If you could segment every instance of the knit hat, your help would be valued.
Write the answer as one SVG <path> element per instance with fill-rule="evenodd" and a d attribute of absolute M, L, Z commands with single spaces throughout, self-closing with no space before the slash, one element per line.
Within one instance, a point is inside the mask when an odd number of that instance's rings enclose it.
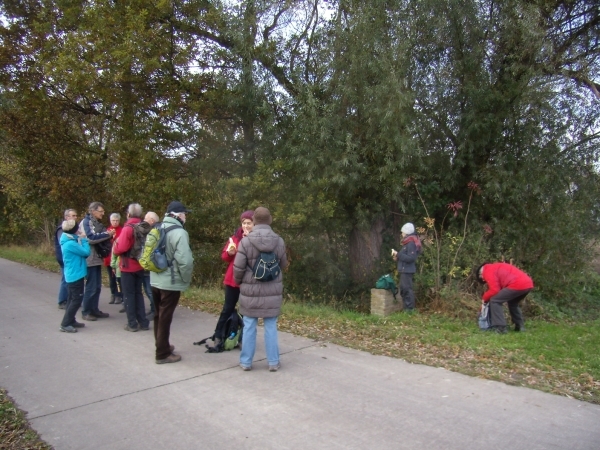
<path fill-rule="evenodd" d="M 401 232 L 406 234 L 407 235 L 413 234 L 415 232 L 415 228 L 413 224 L 411 223 L 407 223 L 403 225 L 401 229 Z"/>
<path fill-rule="evenodd" d="M 181 202 L 177 201 L 173 201 L 168 205 L 166 213 L 187 213 L 192 211 L 188 210 Z"/>
<path fill-rule="evenodd" d="M 72 230 L 75 228 L 76 222 L 76 221 L 72 219 L 68 219 L 63 221 L 61 226 L 63 231 L 69 233 L 69 234 L 73 234 L 76 230 Z"/>
<path fill-rule="evenodd" d="M 248 211 L 243 212 L 240 217 L 240 221 L 242 222 L 247 219 L 252 220 L 253 220 L 254 211 L 250 210 L 246 210 Z"/>
<path fill-rule="evenodd" d="M 263 224 L 270 225 L 272 222 L 272 217 L 269 210 L 267 208 L 263 207 L 259 207 L 254 211 L 253 216 L 254 224 L 256 225 Z"/>

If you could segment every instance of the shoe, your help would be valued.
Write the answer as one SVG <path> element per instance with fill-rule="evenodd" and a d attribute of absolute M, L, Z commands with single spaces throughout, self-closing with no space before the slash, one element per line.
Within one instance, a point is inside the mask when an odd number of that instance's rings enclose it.
<path fill-rule="evenodd" d="M 76 333 L 77 331 L 77 329 L 72 326 L 65 326 L 67 327 L 60 326 L 60 331 L 70 333 Z"/>
<path fill-rule="evenodd" d="M 126 326 L 125 324 L 124 330 L 132 332 L 136 332 L 140 329 L 138 327 L 132 328 L 127 324 Z"/>
<path fill-rule="evenodd" d="M 124 307 L 120 309 L 119 312 L 120 313 L 124 313 L 126 312 L 126 308 Z"/>
<path fill-rule="evenodd" d="M 99 310 L 90 314 L 94 316 L 97 318 L 108 318 L 110 314 L 106 313 L 103 312 Z"/>
<path fill-rule="evenodd" d="M 153 320 L 155 316 L 155 313 L 153 312 L 151 312 L 147 314 L 146 317 L 149 320 Z"/>
<path fill-rule="evenodd" d="M 123 302 L 122 298 L 120 297 L 116 297 L 115 300 L 114 304 L 122 304 Z"/>
<path fill-rule="evenodd" d="M 271 372 L 276 372 L 281 368 L 281 364 L 279 363 L 275 364 L 277 365 L 269 365 L 268 371 L 269 370 Z"/>
<path fill-rule="evenodd" d="M 252 367 L 250 366 L 246 366 L 242 364 L 239 364 L 240 368 L 244 371 L 251 371 L 252 369 Z"/>
<path fill-rule="evenodd" d="M 155 360 L 156 364 L 160 364 L 175 363 L 180 361 L 181 360 L 181 356 L 179 355 L 170 354 L 167 358 L 159 360 Z"/>
<path fill-rule="evenodd" d="M 66 302 L 62 302 L 58 303 L 58 309 L 63 310 L 67 309 L 66 308 L 67 302 L 65 301 Z"/>
<path fill-rule="evenodd" d="M 85 324 L 83 323 L 79 323 L 81 322 L 74 321 L 71 326 L 75 328 L 81 328 L 85 327 Z"/>
<path fill-rule="evenodd" d="M 144 331 L 148 331 L 150 329 L 149 326 L 139 326 L 139 330 Z"/>
<path fill-rule="evenodd" d="M 90 321 L 96 321 L 97 319 L 96 317 L 90 314 L 91 315 L 83 315 L 82 318 L 83 320 Z"/>
<path fill-rule="evenodd" d="M 175 346 L 174 345 L 170 345 L 170 352 L 173 353 L 175 349 Z"/>
<path fill-rule="evenodd" d="M 516 324 L 514 330 L 516 332 L 525 332 L 526 330 L 524 326 L 525 325 L 522 325 Z"/>
<path fill-rule="evenodd" d="M 115 296 L 113 295 L 112 294 L 109 302 L 109 304 L 114 304 L 115 302 Z"/>

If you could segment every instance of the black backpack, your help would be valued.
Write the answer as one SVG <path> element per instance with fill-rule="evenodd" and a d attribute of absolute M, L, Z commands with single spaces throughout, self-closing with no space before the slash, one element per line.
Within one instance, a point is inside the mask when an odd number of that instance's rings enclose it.
<path fill-rule="evenodd" d="M 224 324 L 222 335 L 220 336 L 214 335 L 194 343 L 194 345 L 201 345 L 206 344 L 206 353 L 219 353 L 225 351 L 229 351 L 240 345 L 241 345 L 243 333 L 243 321 L 241 316 L 235 309 L 233 312 Z M 210 346 L 206 343 L 209 339 L 214 341 L 215 338 L 218 338 L 222 341 L 216 346 Z"/>
<path fill-rule="evenodd" d="M 274 252 L 261 252 L 255 263 L 252 271 L 254 280 L 265 282 L 272 281 L 277 278 L 281 271 L 280 265 Z"/>

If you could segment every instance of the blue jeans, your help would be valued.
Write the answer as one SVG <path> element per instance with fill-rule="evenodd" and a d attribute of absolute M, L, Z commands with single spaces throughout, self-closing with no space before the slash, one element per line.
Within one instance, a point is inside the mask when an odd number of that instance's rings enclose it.
<path fill-rule="evenodd" d="M 102 265 L 92 266 L 87 268 L 87 272 L 84 295 L 82 305 L 82 315 L 87 315 L 99 312 L 99 299 L 101 290 L 102 270 Z"/>
<path fill-rule="evenodd" d="M 64 272 L 64 267 L 61 267 L 61 271 L 62 275 L 59 289 L 58 298 L 58 303 L 60 304 L 68 301 L 69 295 L 68 285 L 65 279 Z"/>
<path fill-rule="evenodd" d="M 153 298 L 152 289 L 150 282 L 150 274 L 148 271 L 144 271 L 143 288 L 145 293 L 149 300 L 150 304 L 150 311 L 151 313 L 155 313 L 155 306 Z"/>
<path fill-rule="evenodd" d="M 257 328 L 258 318 L 243 316 L 244 326 L 242 348 L 240 355 L 240 363 L 244 366 L 251 366 L 255 352 L 256 344 Z M 264 328 L 265 350 L 269 366 L 277 365 L 279 361 L 278 334 L 277 333 L 277 317 L 264 318 Z"/>

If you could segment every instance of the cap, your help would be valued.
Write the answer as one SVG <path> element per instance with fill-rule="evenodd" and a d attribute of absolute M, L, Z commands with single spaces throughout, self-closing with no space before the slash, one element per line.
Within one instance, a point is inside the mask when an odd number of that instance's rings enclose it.
<path fill-rule="evenodd" d="M 168 205 L 166 213 L 187 213 L 192 211 L 188 209 L 181 203 L 182 202 L 177 201 L 173 201 Z"/>

